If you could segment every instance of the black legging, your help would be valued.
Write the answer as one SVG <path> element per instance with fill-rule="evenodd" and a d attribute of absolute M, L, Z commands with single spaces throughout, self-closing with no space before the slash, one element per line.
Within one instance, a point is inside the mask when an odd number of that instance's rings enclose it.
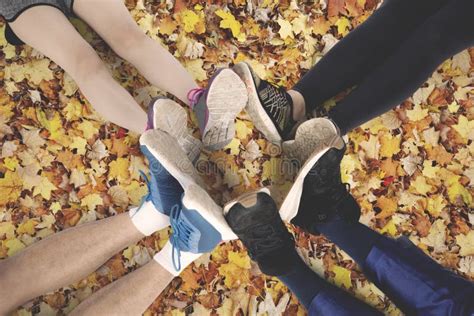
<path fill-rule="evenodd" d="M 323 102 L 349 87 L 357 87 L 331 110 L 329 115 L 344 133 L 391 109 L 413 94 L 444 60 L 474 44 L 474 0 L 386 0 L 384 5 L 380 8 L 365 22 L 350 33 L 323 57 L 314 68 L 310 70 L 294 88 L 302 94 L 305 99 L 307 112 L 310 112 L 320 106 Z"/>

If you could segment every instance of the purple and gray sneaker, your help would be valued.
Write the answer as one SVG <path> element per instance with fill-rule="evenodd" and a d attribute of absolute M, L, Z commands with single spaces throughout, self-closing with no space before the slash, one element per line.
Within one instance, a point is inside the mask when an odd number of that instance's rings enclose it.
<path fill-rule="evenodd" d="M 211 150 L 217 150 L 221 149 L 230 143 L 235 135 L 235 118 L 243 109 L 246 105 L 248 100 L 247 90 L 245 85 L 237 74 L 233 71 L 229 69 L 221 69 L 212 77 L 206 89 L 194 89 L 189 92 L 188 97 L 192 108 L 197 117 L 200 130 L 202 134 L 202 141 L 206 149 Z"/>

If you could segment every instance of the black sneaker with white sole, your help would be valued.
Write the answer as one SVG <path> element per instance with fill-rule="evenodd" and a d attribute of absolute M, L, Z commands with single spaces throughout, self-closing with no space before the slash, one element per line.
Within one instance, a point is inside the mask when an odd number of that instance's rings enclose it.
<path fill-rule="evenodd" d="M 303 186 L 303 191 L 297 214 L 290 222 L 314 234 L 318 234 L 317 225 L 323 223 L 328 222 L 334 219 L 341 219 L 350 222 L 357 222 L 361 216 L 360 207 L 349 191 L 349 185 L 342 182 L 341 177 L 340 164 L 345 152 L 346 146 L 341 149 L 335 148 L 330 148 L 314 165 L 305 178 Z"/>
<path fill-rule="evenodd" d="M 272 142 L 277 143 L 289 139 L 296 124 L 293 118 L 293 102 L 291 97 L 284 88 L 277 87 L 266 81 L 261 79 L 255 74 L 247 63 L 242 62 L 236 64 L 232 69 L 242 80 L 246 85 L 249 99 L 246 108 L 246 110 L 251 117 L 257 129 L 264 134 L 266 138 Z"/>
<path fill-rule="evenodd" d="M 257 192 L 247 193 L 224 207 L 224 215 L 230 227 L 239 238 L 248 250 L 250 257 L 257 262 L 261 271 L 265 274 L 274 276 L 286 274 L 293 268 L 299 258 L 296 252 L 293 237 L 288 231 L 285 225 L 281 219 L 276 205 L 266 189 Z"/>

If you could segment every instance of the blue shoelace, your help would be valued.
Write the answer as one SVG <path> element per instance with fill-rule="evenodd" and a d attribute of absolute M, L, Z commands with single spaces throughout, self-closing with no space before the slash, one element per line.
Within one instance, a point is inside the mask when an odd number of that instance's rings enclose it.
<path fill-rule="evenodd" d="M 150 181 L 146 175 L 142 170 L 139 170 L 140 175 L 144 180 L 147 187 L 147 189 L 148 193 L 142 197 L 140 204 L 137 210 L 137 211 L 140 210 L 143 205 L 146 201 L 150 201 L 152 196 L 151 188 L 151 184 Z"/>
<path fill-rule="evenodd" d="M 192 230 L 188 227 L 184 221 L 180 216 L 182 211 L 181 205 L 176 204 L 171 210 L 170 217 L 170 223 L 172 230 L 170 241 L 172 245 L 172 258 L 174 267 L 177 271 L 181 270 L 181 262 L 180 260 L 182 247 L 188 247 L 189 240 L 192 234 Z M 189 251 L 186 248 L 185 251 Z"/>
<path fill-rule="evenodd" d="M 181 270 L 181 263 L 180 259 L 181 255 L 181 245 L 187 245 L 187 244 L 192 232 L 182 220 L 180 220 L 181 208 L 179 204 L 175 204 L 171 209 L 170 214 L 170 225 L 172 229 L 172 232 L 170 237 L 170 241 L 172 245 L 172 257 L 173 265 L 176 270 L 177 271 Z M 143 178 L 148 188 L 148 192 L 142 199 L 138 209 L 142 207 L 145 202 L 150 200 L 152 196 L 151 187 L 150 181 L 144 172 L 140 170 L 139 173 Z"/>

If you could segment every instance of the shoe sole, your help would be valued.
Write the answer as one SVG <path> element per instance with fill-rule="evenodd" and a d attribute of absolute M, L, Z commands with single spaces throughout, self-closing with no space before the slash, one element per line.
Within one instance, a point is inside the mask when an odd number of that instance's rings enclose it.
<path fill-rule="evenodd" d="M 170 99 L 162 97 L 159 97 L 152 100 L 154 116 L 153 117 L 153 124 L 155 128 L 162 130 L 166 132 L 177 140 L 179 144 L 191 161 L 191 162 L 195 162 L 201 151 L 202 143 L 198 139 L 193 136 L 191 131 L 187 126 L 188 120 L 188 116 L 184 108 L 182 107 L 174 101 Z"/>
<path fill-rule="evenodd" d="M 261 193 L 265 193 L 270 196 L 271 196 L 270 190 L 268 188 L 264 187 L 254 191 L 246 193 L 242 195 L 237 198 L 230 201 L 230 202 L 226 203 L 223 209 L 223 212 L 224 216 L 228 214 L 229 211 L 235 204 L 240 203 L 246 207 L 250 207 L 254 205 L 257 201 L 256 197 L 258 193 L 263 192 Z"/>
<path fill-rule="evenodd" d="M 183 205 L 188 209 L 198 211 L 202 217 L 212 225 L 221 235 L 223 241 L 233 240 L 238 239 L 237 235 L 232 230 L 224 218 L 222 208 L 218 206 L 205 190 L 198 185 L 192 184 L 185 191 L 182 201 Z"/>
<path fill-rule="evenodd" d="M 280 215 L 284 221 L 290 222 L 297 214 L 303 189 L 304 180 L 307 175 L 315 164 L 330 148 L 334 147 L 340 149 L 344 148 L 344 142 L 336 126 L 329 120 L 325 118 L 316 118 L 307 121 L 300 126 L 296 132 L 295 140 L 289 141 L 283 143 L 283 150 L 287 156 L 297 159 L 300 163 L 304 161 L 295 180 L 293 185 L 282 203 L 280 210 Z"/>
<path fill-rule="evenodd" d="M 246 108 L 246 110 L 252 119 L 257 129 L 272 143 L 279 143 L 283 140 L 273 122 L 261 104 L 249 65 L 243 62 L 237 64 L 233 67 L 233 71 L 238 75 L 245 84 L 248 95 L 248 102 Z"/>
<path fill-rule="evenodd" d="M 185 191 L 191 184 L 196 184 L 205 187 L 203 180 L 201 179 L 192 163 L 175 138 L 166 132 L 158 129 L 145 131 L 140 138 L 140 144 L 146 147 L 150 152 L 161 164 L 180 184 Z"/>
<path fill-rule="evenodd" d="M 213 80 L 208 92 L 206 103 L 209 114 L 208 120 L 202 136 L 202 140 L 205 148 L 212 151 L 221 149 L 230 143 L 235 136 L 235 121 L 236 117 L 244 108 L 247 103 L 248 98 L 245 86 L 241 79 L 231 69 L 223 69 Z"/>

